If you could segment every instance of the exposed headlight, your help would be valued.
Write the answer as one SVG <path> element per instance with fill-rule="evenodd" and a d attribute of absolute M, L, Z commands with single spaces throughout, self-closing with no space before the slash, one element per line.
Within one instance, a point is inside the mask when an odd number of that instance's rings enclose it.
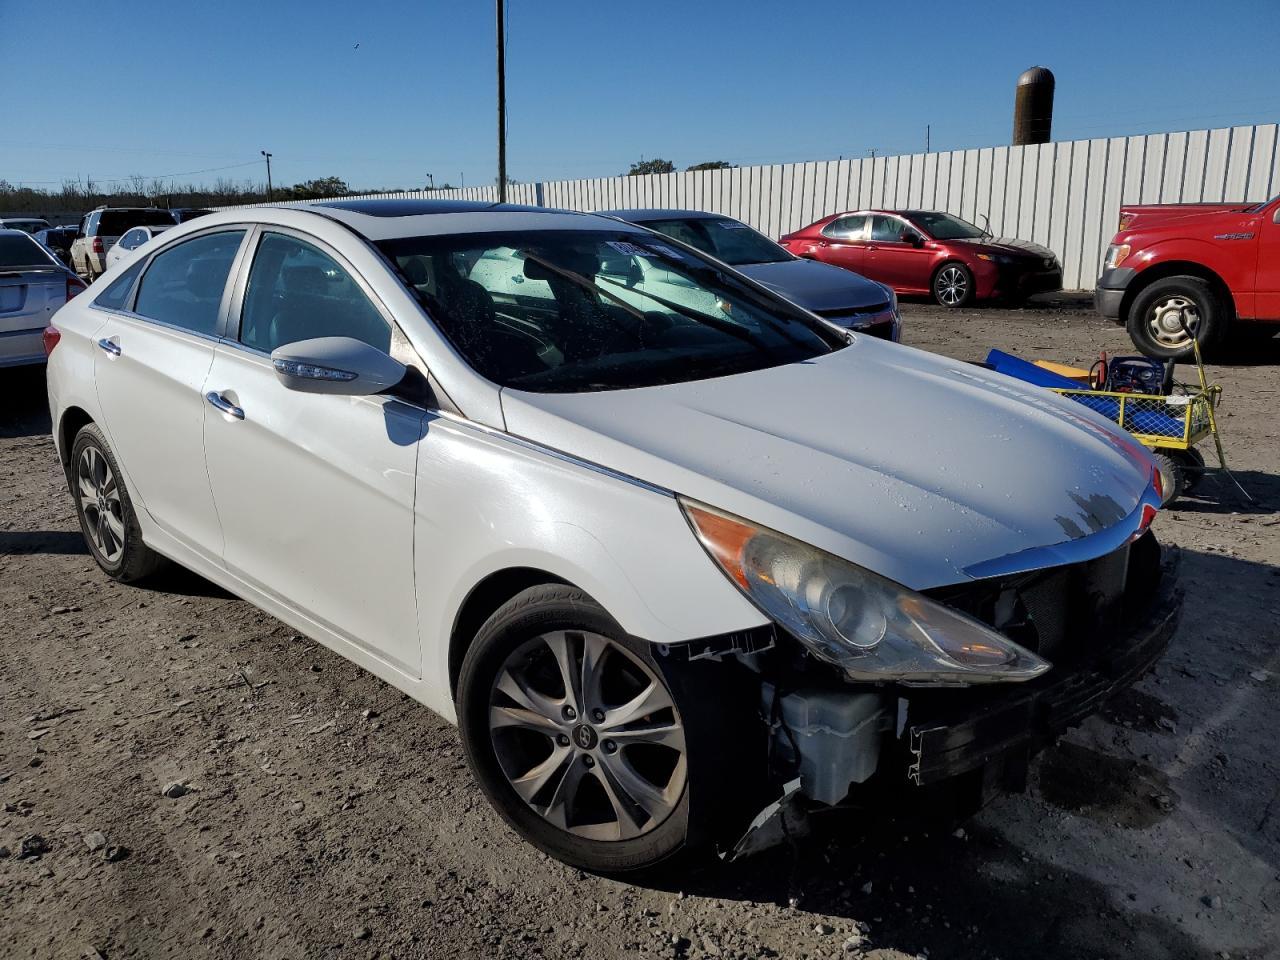
<path fill-rule="evenodd" d="M 809 545 L 704 505 L 681 499 L 681 505 L 702 544 L 725 573 L 759 609 L 796 638 L 812 655 L 845 671 L 850 678 L 862 681 L 895 681 L 911 684 L 947 684 L 1029 680 L 1047 671 L 1051 664 L 976 620 L 876 574 Z"/>
<path fill-rule="evenodd" d="M 1120 265 L 1130 254 L 1131 250 L 1130 244 L 1113 244 L 1108 247 L 1103 265 L 1103 269 L 1114 269 Z"/>

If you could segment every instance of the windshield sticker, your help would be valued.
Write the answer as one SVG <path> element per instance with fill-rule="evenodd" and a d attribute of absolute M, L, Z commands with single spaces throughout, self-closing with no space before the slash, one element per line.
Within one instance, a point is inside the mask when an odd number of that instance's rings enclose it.
<path fill-rule="evenodd" d="M 729 230 L 750 229 L 746 224 L 737 221 L 729 220 L 717 220 L 719 221 L 714 221 L 720 228 Z"/>
<path fill-rule="evenodd" d="M 683 259 L 687 256 L 683 252 L 661 243 L 649 243 L 649 249 L 661 255 L 674 259 Z"/>
<path fill-rule="evenodd" d="M 628 256 L 641 256 L 650 257 L 654 254 L 646 249 L 625 241 L 607 241 L 608 246 L 613 248 L 622 254 Z"/>

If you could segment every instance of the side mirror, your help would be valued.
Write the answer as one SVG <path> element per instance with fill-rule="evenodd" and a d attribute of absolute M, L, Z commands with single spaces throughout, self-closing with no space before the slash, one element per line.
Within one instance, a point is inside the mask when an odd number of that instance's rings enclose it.
<path fill-rule="evenodd" d="M 914 231 L 908 230 L 904 230 L 900 237 L 901 242 L 907 243 L 917 248 L 923 246 L 923 237 Z"/>
<path fill-rule="evenodd" d="M 400 383 L 406 373 L 406 367 L 382 351 L 363 342 L 349 337 L 324 337 L 290 343 L 277 348 L 270 355 L 277 378 L 289 389 L 300 392 L 352 396 L 365 396 L 380 393 Z"/>

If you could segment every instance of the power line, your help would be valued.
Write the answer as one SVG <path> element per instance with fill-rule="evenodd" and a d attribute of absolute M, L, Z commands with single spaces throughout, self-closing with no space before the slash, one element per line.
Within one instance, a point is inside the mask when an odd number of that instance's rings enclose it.
<path fill-rule="evenodd" d="M 258 164 L 259 160 L 253 160 L 240 163 L 198 170 L 157 175 L 149 175 L 135 174 L 119 177 L 105 177 L 93 178 L 93 183 L 127 183 L 139 178 L 146 180 L 162 180 L 240 168 Z M 73 177 L 64 177 L 59 179 L 46 179 L 42 180 L 26 179 L 18 179 L 17 184 L 48 184 L 61 183 L 68 179 L 77 179 Z"/>

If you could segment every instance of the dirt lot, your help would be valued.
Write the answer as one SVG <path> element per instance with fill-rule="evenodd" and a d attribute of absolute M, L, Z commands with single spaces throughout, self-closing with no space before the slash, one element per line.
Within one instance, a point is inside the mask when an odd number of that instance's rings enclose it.
<path fill-rule="evenodd" d="M 465 766 L 454 730 L 390 688 L 196 577 L 176 573 L 147 588 L 118 587 L 101 575 L 85 552 L 53 453 L 41 374 L 0 373 L 0 843 L 0 956 L 7 957 L 835 957 L 934 958 L 1257 957 L 1280 955 L 1280 437 L 1280 339 L 1212 370 L 1228 387 L 1223 421 L 1229 458 L 1257 503 L 1249 506 L 1218 477 L 1156 521 L 1161 538 L 1182 547 L 1187 606 L 1180 633 L 1153 675 L 1042 758 L 1028 793 L 999 800 L 959 832 L 933 833 L 907 823 L 834 821 L 798 849 L 688 872 L 660 886 L 629 885 L 568 870 L 517 840 L 487 807 Z M 1026 309 L 950 311 L 907 305 L 907 342 L 958 357 L 977 358 L 991 346 L 1086 364 L 1100 347 L 1129 353 L 1126 337 L 1067 300 Z M 190 786 L 182 797 L 161 795 L 172 781 Z"/>

